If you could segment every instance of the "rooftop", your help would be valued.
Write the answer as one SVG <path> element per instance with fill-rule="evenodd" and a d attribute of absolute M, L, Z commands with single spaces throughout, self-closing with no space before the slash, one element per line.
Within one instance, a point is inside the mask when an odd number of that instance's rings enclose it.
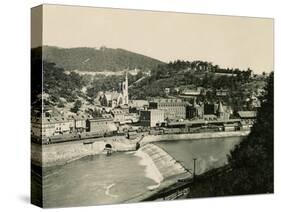
<path fill-rule="evenodd" d="M 255 111 L 239 111 L 237 112 L 240 118 L 256 118 L 257 114 L 257 112 Z"/>
<path fill-rule="evenodd" d="M 182 99 L 174 98 L 154 98 L 150 100 L 150 102 L 165 103 L 181 103 L 182 101 Z"/>

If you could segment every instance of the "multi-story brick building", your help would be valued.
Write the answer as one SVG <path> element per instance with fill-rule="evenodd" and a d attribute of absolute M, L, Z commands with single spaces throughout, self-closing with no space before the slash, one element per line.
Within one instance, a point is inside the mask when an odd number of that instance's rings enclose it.
<path fill-rule="evenodd" d="M 149 102 L 149 107 L 150 109 L 154 109 L 163 110 L 164 112 L 164 118 L 167 119 L 174 120 L 185 119 L 186 117 L 186 102 L 184 102 L 180 99 L 166 99 L 162 98 L 164 99 L 154 99 Z"/>
<path fill-rule="evenodd" d="M 113 119 L 111 115 L 107 115 L 107 116 L 100 117 L 88 119 L 86 121 L 86 127 L 88 132 L 91 132 L 101 134 L 109 134 L 113 133 L 117 131 L 117 127 L 116 126 L 114 123 Z"/>
<path fill-rule="evenodd" d="M 148 110 L 141 110 L 140 113 L 140 123 L 142 126 L 146 126 L 153 127 L 161 125 L 164 121 L 164 110 L 152 109 Z"/>

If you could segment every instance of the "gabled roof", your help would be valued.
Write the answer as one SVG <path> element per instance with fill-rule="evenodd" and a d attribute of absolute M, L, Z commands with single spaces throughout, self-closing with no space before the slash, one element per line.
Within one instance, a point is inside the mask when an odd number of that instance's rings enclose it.
<path fill-rule="evenodd" d="M 242 118 L 256 118 L 257 112 L 255 111 L 239 111 L 237 112 L 241 119 Z"/>
<path fill-rule="evenodd" d="M 118 98 L 122 96 L 122 94 L 117 92 L 118 91 L 106 91 L 104 95 L 105 95 L 107 100 L 109 101 L 114 100 L 118 100 Z"/>

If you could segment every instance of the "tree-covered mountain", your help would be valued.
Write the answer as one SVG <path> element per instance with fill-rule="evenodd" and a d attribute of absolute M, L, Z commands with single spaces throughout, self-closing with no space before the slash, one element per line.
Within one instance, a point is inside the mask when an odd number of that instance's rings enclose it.
<path fill-rule="evenodd" d="M 74 48 L 61 48 L 50 46 L 43 46 L 43 60 L 54 63 L 59 67 L 63 68 L 68 71 L 72 70 L 96 72 L 101 71 L 120 71 L 126 69 L 133 69 L 150 70 L 160 64 L 164 63 L 160 61 L 140 54 L 135 53 L 122 49 L 115 49 L 103 47 L 99 48 L 88 48 L 84 47 Z"/>

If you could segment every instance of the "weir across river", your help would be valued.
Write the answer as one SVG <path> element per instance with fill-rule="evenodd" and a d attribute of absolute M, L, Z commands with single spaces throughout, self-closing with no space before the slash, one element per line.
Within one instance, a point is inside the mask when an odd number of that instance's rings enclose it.
<path fill-rule="evenodd" d="M 185 139 L 180 140 L 176 139 L 168 140 L 169 136 L 163 141 L 158 141 L 154 143 L 148 143 L 160 138 L 157 136 L 152 136 L 148 139 L 145 138 L 140 141 L 140 148 L 136 151 L 123 152 L 119 151 L 129 147 L 134 151 L 136 147 L 136 142 L 129 140 L 119 140 L 115 142 L 111 142 L 106 139 L 100 140 L 96 140 L 91 144 L 84 144 L 81 142 L 62 143 L 53 145 L 44 145 L 44 160 L 45 166 L 43 174 L 43 195 L 45 207 L 81 206 L 81 201 L 83 205 L 102 204 L 109 204 L 125 202 L 137 202 L 145 200 L 168 199 L 176 199 L 188 193 L 186 179 L 192 177 L 190 173 L 186 172 L 185 167 L 193 172 L 193 158 L 197 158 L 196 171 L 197 177 L 203 173 L 227 164 L 227 154 L 233 149 L 235 145 L 240 143 L 244 136 L 228 137 L 222 137 L 220 132 L 216 138 L 191 139 L 189 134 Z M 118 150 L 109 157 L 102 153 L 106 144 L 111 144 L 112 148 Z M 59 166 L 47 166 L 61 163 L 77 157 L 82 158 Z M 173 185 L 179 182 L 180 187 Z M 32 174 L 36 179 L 39 176 Z M 39 182 L 35 180 L 32 182 Z"/>
<path fill-rule="evenodd" d="M 170 177 L 184 173 L 189 174 L 185 167 L 174 158 L 170 155 L 164 150 L 156 145 L 152 144 L 147 144 L 143 146 L 137 151 L 140 151 L 146 154 L 153 162 L 158 170 L 161 174 L 164 180 Z"/>

